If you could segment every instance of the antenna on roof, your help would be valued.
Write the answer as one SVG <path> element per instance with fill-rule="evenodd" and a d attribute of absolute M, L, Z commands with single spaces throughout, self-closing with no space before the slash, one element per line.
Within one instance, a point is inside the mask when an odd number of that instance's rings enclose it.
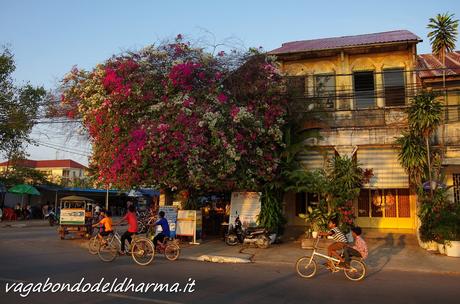
<path fill-rule="evenodd" d="M 59 158 L 59 152 L 60 151 L 56 150 L 56 158 L 54 159 L 58 160 Z"/>

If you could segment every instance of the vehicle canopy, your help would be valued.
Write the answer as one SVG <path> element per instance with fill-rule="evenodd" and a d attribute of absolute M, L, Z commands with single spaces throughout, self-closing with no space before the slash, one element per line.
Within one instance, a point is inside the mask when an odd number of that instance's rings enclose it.
<path fill-rule="evenodd" d="M 78 208 L 87 209 L 88 205 L 92 207 L 93 203 L 93 200 L 89 198 L 85 197 L 77 196 L 68 196 L 60 199 L 60 203 L 61 209 L 68 208 Z"/>

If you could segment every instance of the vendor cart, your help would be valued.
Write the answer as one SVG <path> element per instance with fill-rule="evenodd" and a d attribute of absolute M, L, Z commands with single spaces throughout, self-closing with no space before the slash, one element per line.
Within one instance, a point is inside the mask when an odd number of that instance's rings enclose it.
<path fill-rule="evenodd" d="M 78 196 L 68 196 L 60 199 L 60 226 L 58 230 L 61 239 L 65 239 L 65 235 L 72 233 L 81 237 L 85 237 L 90 238 L 92 233 L 93 215 L 94 204 L 92 199 Z"/>

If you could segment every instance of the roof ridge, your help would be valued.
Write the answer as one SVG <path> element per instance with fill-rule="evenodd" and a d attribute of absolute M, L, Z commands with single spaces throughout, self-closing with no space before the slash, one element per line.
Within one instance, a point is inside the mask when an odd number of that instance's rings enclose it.
<path fill-rule="evenodd" d="M 339 39 L 344 38 L 359 37 L 375 35 L 380 34 L 386 34 L 398 32 L 406 32 L 414 35 L 418 37 L 418 36 L 408 30 L 402 29 L 400 30 L 396 30 L 380 32 L 362 34 L 354 35 L 338 36 L 332 37 L 328 37 L 311 39 L 299 40 L 282 43 L 282 46 L 289 45 L 287 44 L 292 44 L 302 42 L 311 41 L 326 40 Z"/>

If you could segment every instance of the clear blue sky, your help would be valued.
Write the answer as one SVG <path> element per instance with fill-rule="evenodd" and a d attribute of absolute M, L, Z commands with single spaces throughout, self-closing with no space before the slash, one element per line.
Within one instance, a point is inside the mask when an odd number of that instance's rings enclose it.
<path fill-rule="evenodd" d="M 260 46 L 267 50 L 273 49 L 288 41 L 370 33 L 400 29 L 406 29 L 412 31 L 424 40 L 418 47 L 418 53 L 430 52 L 426 26 L 430 17 L 448 11 L 460 18 L 460 0 L 400 1 L 370 1 L 274 1 L 268 0 L 198 1 L 145 1 L 89 0 L 75 1 L 53 0 L 26 1 L 22 0 L 0 0 L 0 45 L 8 45 L 15 55 L 17 70 L 14 76 L 18 82 L 28 80 L 33 84 L 53 88 L 59 79 L 74 65 L 84 68 L 89 68 L 115 54 L 127 49 L 137 49 L 162 39 L 174 37 L 180 33 L 193 40 L 206 36 L 206 30 L 214 35 L 217 42 L 221 42 L 230 37 L 238 39 L 247 47 Z M 209 41 L 213 36 L 207 35 Z"/>

